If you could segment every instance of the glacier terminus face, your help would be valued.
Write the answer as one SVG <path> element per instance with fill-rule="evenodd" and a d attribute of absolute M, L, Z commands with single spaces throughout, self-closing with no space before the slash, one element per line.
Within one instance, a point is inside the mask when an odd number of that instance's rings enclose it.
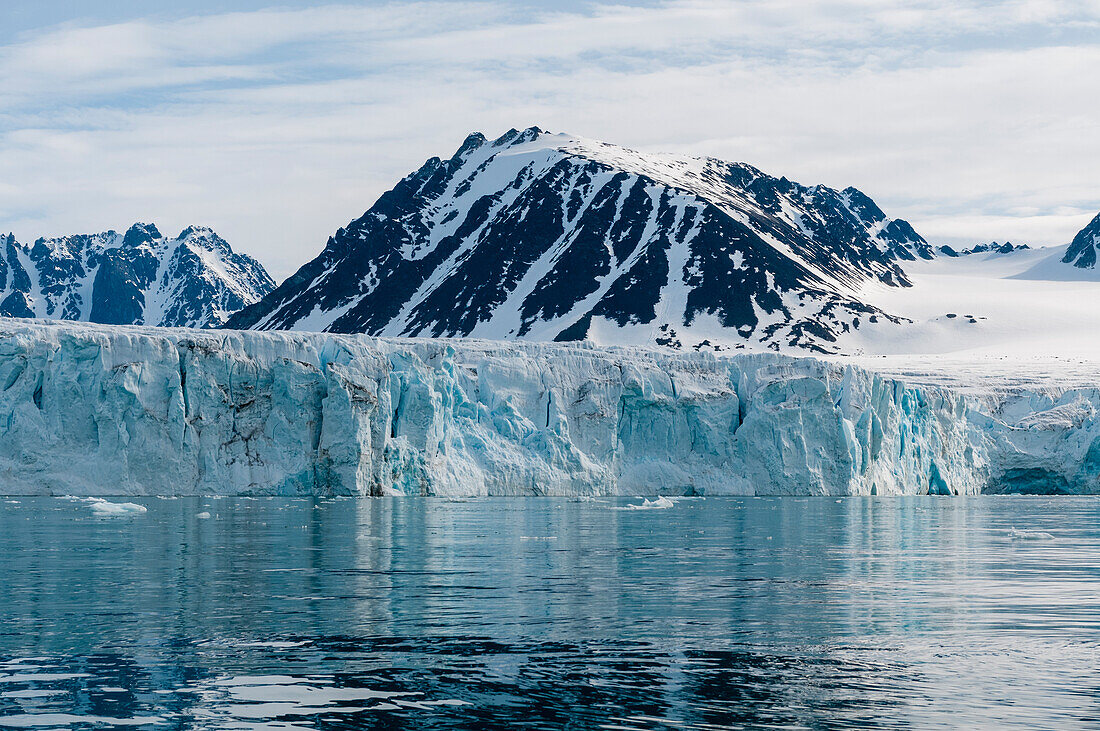
<path fill-rule="evenodd" d="M 0 328 L 0 470 L 8 493 L 169 495 L 178 494 L 383 495 L 770 495 L 969 494 L 1005 486 L 1005 479 L 1055 482 L 1069 492 L 1097 492 L 1100 437 L 1093 418 L 1100 396 L 1095 390 L 1052 395 L 1024 394 L 993 400 L 934 386 L 911 386 L 852 365 L 766 353 L 728 356 L 563 344 L 444 340 L 395 340 L 324 334 L 180 330 L 2 320 Z"/>

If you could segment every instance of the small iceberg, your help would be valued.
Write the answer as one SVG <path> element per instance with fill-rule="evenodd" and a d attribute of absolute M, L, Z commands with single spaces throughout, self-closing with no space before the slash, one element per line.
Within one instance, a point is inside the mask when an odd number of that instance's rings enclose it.
<path fill-rule="evenodd" d="M 1054 536 L 1050 533 L 1034 530 L 1012 528 L 1008 530 L 1008 535 L 1011 540 L 1049 541 L 1054 540 Z"/>
<path fill-rule="evenodd" d="M 658 496 L 655 500 L 643 499 L 643 503 L 638 505 L 630 504 L 621 509 L 628 510 L 641 510 L 668 509 L 674 507 L 674 501 L 664 496 Z"/>
<path fill-rule="evenodd" d="M 84 500 L 90 507 L 94 514 L 98 516 L 109 517 L 141 514 L 147 512 L 147 508 L 139 504 L 127 502 L 125 503 L 115 503 L 99 498 L 88 498 Z"/>
<path fill-rule="evenodd" d="M 206 511 L 196 513 L 195 518 L 203 520 L 211 518 L 211 514 Z"/>

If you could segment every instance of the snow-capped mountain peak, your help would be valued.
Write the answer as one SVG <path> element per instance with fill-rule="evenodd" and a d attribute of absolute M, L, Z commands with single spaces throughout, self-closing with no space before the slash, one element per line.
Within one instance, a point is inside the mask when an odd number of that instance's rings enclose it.
<path fill-rule="evenodd" d="M 1071 243 L 1062 261 L 1082 269 L 1092 269 L 1096 267 L 1098 257 L 1097 252 L 1100 247 L 1100 214 L 1098 214 L 1087 226 L 1078 233 Z"/>
<path fill-rule="evenodd" d="M 896 259 L 931 258 L 933 249 L 904 220 L 890 220 L 868 196 L 852 186 L 840 192 L 822 185 L 802 186 L 783 177 L 777 179 L 744 162 L 731 163 L 712 157 L 684 156 L 667 153 L 641 152 L 613 144 L 562 133 L 552 134 L 533 126 L 521 132 L 513 129 L 491 143 L 480 132 L 470 135 L 449 162 L 460 163 L 475 176 L 490 159 L 513 157 L 526 164 L 541 151 L 547 153 L 543 170 L 549 169 L 563 157 L 582 159 L 705 199 L 737 220 L 750 226 L 756 218 L 770 216 L 818 242 L 835 229 L 844 229 L 840 235 L 866 236 L 865 244 L 889 261 Z M 829 279 L 839 273 L 844 284 L 855 284 L 863 277 L 846 271 L 838 272 L 820 262 L 821 251 L 797 251 L 803 264 Z M 897 276 L 904 285 L 904 274 L 895 267 L 878 268 L 870 264 L 862 276 L 884 277 L 890 285 Z M 846 252 L 850 264 L 863 265 L 863 252 Z M 821 207 L 836 209 L 833 220 L 815 214 Z M 457 177 L 456 192 L 472 177 Z M 840 241 L 822 242 L 836 246 Z"/>
<path fill-rule="evenodd" d="M 9 234 L 0 253 L 0 315 L 89 321 L 103 323 L 201 327 L 218 326 L 233 312 L 259 299 L 275 286 L 263 267 L 249 256 L 233 253 L 228 244 L 209 228 L 188 227 L 176 238 L 167 238 L 151 223 L 136 223 L 122 234 L 112 230 L 97 234 L 38 239 L 28 247 L 20 244 Z"/>
<path fill-rule="evenodd" d="M 753 166 L 710 158 L 648 153 L 534 127 L 508 132 L 494 140 L 475 132 L 447 159 L 433 158 L 382 196 L 364 215 L 336 233 L 320 254 L 274 292 L 229 320 L 229 327 L 288 328 L 395 335 L 440 335 L 570 340 L 581 339 L 704 347 L 717 341 L 830 350 L 838 334 L 885 314 L 859 300 L 859 291 L 870 282 L 889 287 L 909 286 L 900 262 L 933 256 L 931 248 L 905 221 L 889 219 L 871 199 L 853 187 L 838 191 L 821 185 L 809 187 L 768 175 Z"/>

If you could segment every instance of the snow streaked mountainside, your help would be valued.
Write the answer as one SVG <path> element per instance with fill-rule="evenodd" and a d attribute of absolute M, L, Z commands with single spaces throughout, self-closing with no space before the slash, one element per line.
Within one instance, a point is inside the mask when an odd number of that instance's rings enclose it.
<path fill-rule="evenodd" d="M 1073 239 L 1062 261 L 1081 269 L 1095 269 L 1097 262 L 1097 251 L 1100 246 L 1100 213 Z"/>
<path fill-rule="evenodd" d="M 858 298 L 857 292 L 870 281 L 895 289 L 910 285 L 901 263 L 933 257 L 933 249 L 905 221 L 888 218 L 868 196 L 853 188 L 807 187 L 739 163 L 637 152 L 613 145 L 532 128 L 491 140 L 472 134 L 449 160 L 434 158 L 381 197 L 365 215 L 331 237 L 322 253 L 266 297 L 229 320 L 232 328 L 292 329 L 399 336 L 463 336 L 667 345 L 685 348 L 734 343 L 743 346 L 837 351 L 837 338 L 870 322 L 898 319 Z"/>
<path fill-rule="evenodd" d="M 165 326 L 208 327 L 221 325 L 229 315 L 272 291 L 275 284 L 259 262 L 246 255 L 233 252 L 228 244 L 209 228 L 189 227 L 174 239 L 163 236 L 154 225 L 137 223 L 123 234 L 113 232 L 40 239 L 28 246 L 16 242 L 13 236 L 0 237 L 0 316 L 76 320 L 113 324 L 141 324 Z"/>

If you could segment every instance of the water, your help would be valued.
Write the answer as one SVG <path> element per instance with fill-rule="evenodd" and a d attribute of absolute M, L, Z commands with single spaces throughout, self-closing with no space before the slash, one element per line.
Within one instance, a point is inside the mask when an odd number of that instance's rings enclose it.
<path fill-rule="evenodd" d="M 1100 723 L 1100 500 L 1086 498 L 987 497 L 966 499 L 681 499 L 669 508 L 623 510 L 629 501 L 576 502 L 548 499 L 438 500 L 138 499 L 147 513 L 104 511 L 93 503 L 53 498 L 0 500 L 0 728 L 326 729 L 379 728 L 671 729 L 736 727 L 813 728 L 1096 728 Z"/>

